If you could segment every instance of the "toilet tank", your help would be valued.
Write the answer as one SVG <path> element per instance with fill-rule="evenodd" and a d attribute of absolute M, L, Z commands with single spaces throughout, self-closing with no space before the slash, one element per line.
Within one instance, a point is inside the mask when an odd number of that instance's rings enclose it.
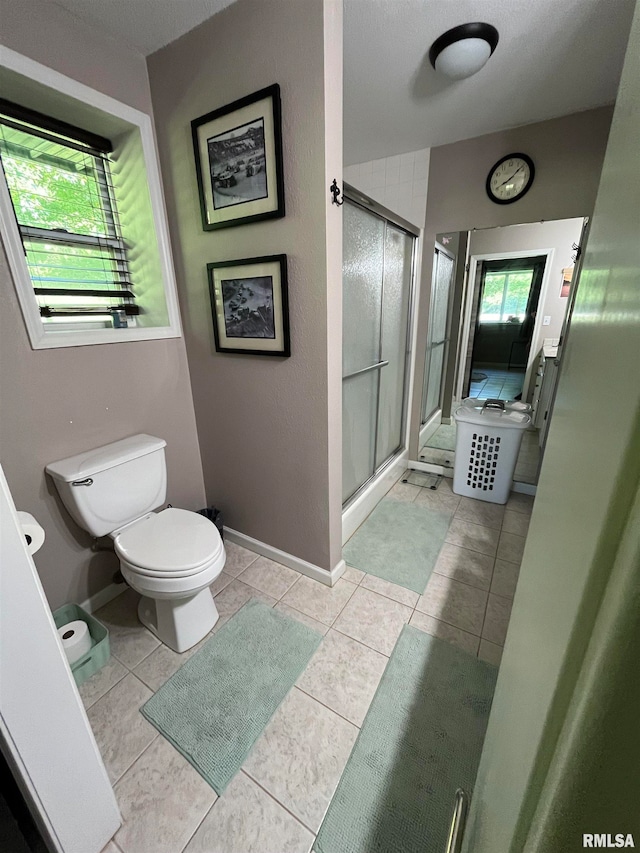
<path fill-rule="evenodd" d="M 138 434 L 48 465 L 45 470 L 53 479 L 66 508 L 77 523 L 95 537 L 104 536 L 151 511 L 164 503 L 166 496 L 166 466 L 164 449 L 167 443 L 162 439 L 144 434 Z"/>

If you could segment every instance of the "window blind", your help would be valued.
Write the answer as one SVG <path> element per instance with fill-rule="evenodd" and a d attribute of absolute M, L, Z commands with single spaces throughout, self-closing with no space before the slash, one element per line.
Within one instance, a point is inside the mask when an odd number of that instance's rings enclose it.
<path fill-rule="evenodd" d="M 100 326 L 127 326 L 138 312 L 118 215 L 108 156 L 111 147 L 108 140 L 0 100 L 0 156 L 22 240 L 30 276 L 43 322 L 51 324 L 88 322 Z"/>

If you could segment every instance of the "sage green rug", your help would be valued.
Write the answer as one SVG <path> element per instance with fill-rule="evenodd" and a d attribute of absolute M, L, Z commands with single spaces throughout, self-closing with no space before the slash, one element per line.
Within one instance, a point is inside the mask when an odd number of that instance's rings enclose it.
<path fill-rule="evenodd" d="M 404 587 L 418 593 L 423 593 L 445 539 L 451 519 L 451 513 L 389 498 L 384 498 L 343 548 L 343 557 L 348 565 Z"/>
<path fill-rule="evenodd" d="M 425 446 L 433 448 L 455 451 L 456 443 L 456 426 L 454 422 L 453 424 L 441 424 L 426 442 Z"/>
<path fill-rule="evenodd" d="M 497 669 L 448 643 L 430 636 L 412 626 L 405 626 L 391 656 L 319 832 L 314 848 L 317 853 L 444 853 L 457 789 L 462 786 L 470 795 L 474 785 L 495 685 Z"/>
<path fill-rule="evenodd" d="M 321 635 L 298 621 L 279 613 L 256 599 L 252 599 L 171 677 L 141 709 L 143 714 L 201 774 L 217 793 L 221 794 L 241 766 L 258 737 L 307 664 L 322 640 Z"/>

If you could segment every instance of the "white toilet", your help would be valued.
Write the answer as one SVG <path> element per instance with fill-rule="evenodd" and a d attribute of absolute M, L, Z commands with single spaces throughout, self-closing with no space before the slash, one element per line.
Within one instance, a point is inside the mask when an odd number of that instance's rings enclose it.
<path fill-rule="evenodd" d="M 123 575 L 128 584 L 142 595 L 138 610 L 140 621 L 176 652 L 183 652 L 199 642 L 215 625 L 218 615 L 209 586 L 222 571 L 226 557 L 220 534 L 214 524 L 199 513 L 170 507 L 157 513 L 151 512 L 166 501 L 166 482 L 165 441 L 145 434 L 139 434 L 48 465 L 45 470 L 54 480 L 65 506 L 78 524 L 95 537 L 110 535 L 113 539 Z"/>

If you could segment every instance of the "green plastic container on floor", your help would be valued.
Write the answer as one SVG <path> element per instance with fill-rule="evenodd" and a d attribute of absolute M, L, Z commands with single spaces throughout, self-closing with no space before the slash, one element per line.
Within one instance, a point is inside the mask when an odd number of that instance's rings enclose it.
<path fill-rule="evenodd" d="M 92 642 L 92 647 L 88 652 L 71 665 L 71 671 L 78 687 L 103 667 L 109 659 L 110 655 L 109 633 L 106 627 L 94 617 L 82 609 L 79 605 L 71 603 L 58 608 L 52 615 L 57 629 L 75 620 L 82 620 L 87 624 Z"/>

